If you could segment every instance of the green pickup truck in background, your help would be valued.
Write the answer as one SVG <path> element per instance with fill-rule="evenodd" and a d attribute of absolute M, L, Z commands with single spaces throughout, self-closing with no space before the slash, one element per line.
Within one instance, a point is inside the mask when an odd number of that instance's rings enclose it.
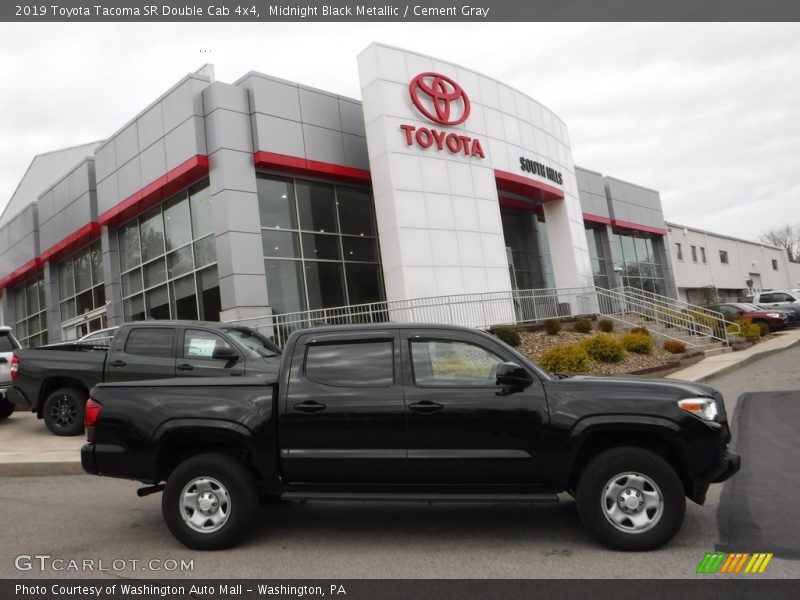
<path fill-rule="evenodd" d="M 47 347 L 15 350 L 11 363 L 12 386 L 8 391 L 8 398 L 19 407 L 35 412 L 55 435 L 80 435 L 83 431 L 84 409 L 90 391 L 97 383 L 160 379 L 179 377 L 274 376 L 279 368 L 281 350 L 267 338 L 246 327 L 209 322 L 177 321 L 143 321 L 121 325 L 107 346 L 86 341 L 58 344 Z"/>

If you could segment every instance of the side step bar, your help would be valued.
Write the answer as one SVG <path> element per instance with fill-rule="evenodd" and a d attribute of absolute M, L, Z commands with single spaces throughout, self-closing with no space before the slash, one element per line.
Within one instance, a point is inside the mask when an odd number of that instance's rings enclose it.
<path fill-rule="evenodd" d="M 281 494 L 281 500 L 292 501 L 378 501 L 401 502 L 507 502 L 534 503 L 557 503 L 559 497 L 555 494 L 505 494 L 477 493 L 473 494 L 461 493 L 442 493 L 438 494 L 416 493 L 350 493 L 322 492 L 285 492 Z"/>

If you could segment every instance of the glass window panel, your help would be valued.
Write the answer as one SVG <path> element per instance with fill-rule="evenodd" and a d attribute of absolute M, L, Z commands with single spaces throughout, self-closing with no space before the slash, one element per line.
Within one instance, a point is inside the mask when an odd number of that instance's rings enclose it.
<path fill-rule="evenodd" d="M 172 310 L 173 318 L 194 320 L 198 318 L 197 298 L 196 296 L 194 275 L 190 275 L 170 283 L 170 290 L 172 305 Z"/>
<path fill-rule="evenodd" d="M 221 309 L 221 305 L 218 274 L 216 266 L 204 269 L 204 270 L 197 273 L 198 301 L 200 312 L 199 318 L 203 320 L 212 321 L 219 321 L 219 316 Z"/>
<path fill-rule="evenodd" d="M 624 261 L 628 263 L 634 263 L 637 261 L 636 257 L 634 240 L 631 236 L 627 235 L 621 235 L 620 238 L 621 238 Z"/>
<path fill-rule="evenodd" d="M 144 287 L 147 288 L 162 283 L 166 280 L 166 273 L 165 262 L 163 258 L 160 258 L 144 266 Z"/>
<path fill-rule="evenodd" d="M 345 267 L 347 287 L 349 298 L 349 304 L 363 304 L 377 302 L 383 300 L 383 284 L 380 265 L 374 264 L 360 264 L 356 263 L 352 264 L 348 263 Z"/>
<path fill-rule="evenodd" d="M 16 332 L 16 336 L 23 346 L 26 345 L 23 339 L 28 336 L 27 323 L 28 322 L 24 321 L 18 321 L 15 328 Z"/>
<path fill-rule="evenodd" d="M 142 261 L 146 262 L 154 258 L 164 254 L 164 232 L 162 216 L 160 209 L 146 217 L 142 218 L 140 228 L 142 255 Z"/>
<path fill-rule="evenodd" d="M 262 241 L 264 256 L 268 258 L 276 257 L 287 258 L 300 258 L 299 238 L 299 234 L 293 232 L 273 230 L 262 230 Z"/>
<path fill-rule="evenodd" d="M 658 260 L 654 247 L 652 238 L 644 238 L 645 245 L 649 258 L 649 262 L 654 263 Z"/>
<path fill-rule="evenodd" d="M 267 283 L 267 290 L 269 303 L 274 313 L 283 314 L 305 310 L 301 261 L 265 260 L 265 267 Z"/>
<path fill-rule="evenodd" d="M 26 308 L 26 316 L 39 312 L 39 298 L 38 287 L 35 281 L 25 286 Z"/>
<path fill-rule="evenodd" d="M 199 241 L 194 244 L 194 252 L 195 268 L 198 269 L 213 263 L 217 261 L 216 254 L 215 236 L 211 235 Z"/>
<path fill-rule="evenodd" d="M 164 285 L 145 293 L 145 302 L 147 317 L 154 319 L 169 319 L 170 315 L 167 290 L 167 286 Z"/>
<path fill-rule="evenodd" d="M 98 285 L 93 289 L 94 303 L 95 308 L 99 308 L 105 305 L 105 289 L 104 285 Z"/>
<path fill-rule="evenodd" d="M 297 220 L 295 208 L 293 184 L 291 180 L 270 178 L 257 178 L 257 187 L 260 215 L 262 227 L 286 229 L 297 229 Z"/>
<path fill-rule="evenodd" d="M 25 318 L 26 314 L 26 299 L 25 295 L 26 293 L 24 287 L 21 287 L 16 290 L 14 294 L 15 302 L 15 321 L 19 322 Z"/>
<path fill-rule="evenodd" d="M 503 359 L 482 347 L 465 342 L 444 340 L 430 340 L 418 341 L 410 341 L 414 379 L 417 385 L 456 386 L 495 386 L 496 382 L 493 374 Z"/>
<path fill-rule="evenodd" d="M 591 259 L 598 259 L 596 233 L 594 229 L 588 228 L 585 231 L 586 235 L 587 243 Z"/>
<path fill-rule="evenodd" d="M 309 309 L 315 309 L 342 306 L 346 304 L 343 283 L 342 263 L 311 261 L 313 262 L 305 262 L 305 271 L 308 290 Z"/>
<path fill-rule="evenodd" d="M 190 213 L 188 199 L 184 199 L 165 207 L 164 213 L 165 242 L 167 251 L 182 247 L 188 244 L 192 241 L 192 235 Z"/>
<path fill-rule="evenodd" d="M 371 192 L 364 190 L 338 186 L 336 192 L 340 223 L 342 233 L 367 236 L 375 236 L 374 205 Z"/>
<path fill-rule="evenodd" d="M 76 293 L 82 292 L 91 288 L 92 287 L 90 254 L 88 250 L 76 254 L 73 258 L 75 281 L 75 289 Z"/>
<path fill-rule="evenodd" d="M 91 246 L 90 251 L 90 256 L 92 272 L 92 280 L 94 285 L 104 282 L 102 262 L 102 251 L 100 245 L 96 243 Z"/>
<path fill-rule="evenodd" d="M 344 260 L 351 261 L 379 262 L 378 248 L 376 239 L 366 238 L 362 238 L 342 237 L 342 242 L 344 253 Z M 525 266 L 527 266 L 527 260 L 525 260 Z"/>
<path fill-rule="evenodd" d="M 120 263 L 123 271 L 133 268 L 141 264 L 141 258 L 139 242 L 139 231 L 137 222 L 134 222 L 120 229 L 118 234 L 119 238 Z"/>
<path fill-rule="evenodd" d="M 333 185 L 313 182 L 296 182 L 298 208 L 300 219 L 300 229 L 323 233 L 334 233 L 338 231 L 334 193 Z"/>
<path fill-rule="evenodd" d="M 76 311 L 74 298 L 69 300 L 61 303 L 61 316 L 62 320 L 68 320 L 74 318 L 76 315 Z"/>
<path fill-rule="evenodd" d="M 303 251 L 305 259 L 336 260 L 340 260 L 339 237 L 334 235 L 308 234 L 302 234 Z"/>
<path fill-rule="evenodd" d="M 58 270 L 59 290 L 60 298 L 63 299 L 69 298 L 75 294 L 74 285 L 74 267 L 71 259 L 68 259 L 59 264 Z"/>
<path fill-rule="evenodd" d="M 81 315 L 94 309 L 93 298 L 91 289 L 76 296 L 76 306 L 77 314 Z"/>
<path fill-rule="evenodd" d="M 639 277 L 640 273 L 639 263 L 629 263 L 625 265 L 625 271 L 627 275 L 632 276 Z"/>
<path fill-rule="evenodd" d="M 637 262 L 652 262 L 648 252 L 645 238 L 639 237 L 634 237 L 634 243 L 636 252 Z"/>
<path fill-rule="evenodd" d="M 174 356 L 173 349 L 173 344 L 175 333 L 175 329 L 171 327 L 140 327 L 131 330 L 125 344 L 125 352 L 130 354 L 146 356 L 161 357 L 170 357 Z"/>
<path fill-rule="evenodd" d="M 140 321 L 145 319 L 143 298 L 141 294 L 138 295 L 123 301 L 125 318 L 126 321 Z"/>
<path fill-rule="evenodd" d="M 137 269 L 134 271 L 122 275 L 122 282 L 123 296 L 128 296 L 141 291 L 142 289 L 142 276 L 141 269 Z"/>
<path fill-rule="evenodd" d="M 167 255 L 167 261 L 169 278 L 173 278 L 192 271 L 194 267 L 193 268 L 192 246 L 186 246 L 178 250 Z"/>
<path fill-rule="evenodd" d="M 40 320 L 38 314 L 27 319 L 27 323 L 28 335 L 31 335 L 37 333 L 41 330 L 40 324 Z"/>
<path fill-rule="evenodd" d="M 235 350 L 230 344 L 220 336 L 210 332 L 191 329 L 187 329 L 184 335 L 183 354 L 184 358 L 213 360 L 213 355 L 216 350 L 220 349 Z"/>
<path fill-rule="evenodd" d="M 394 384 L 394 353 L 392 340 L 310 345 L 306 355 L 305 373 L 308 379 L 328 386 L 357 387 L 388 387 Z"/>
<path fill-rule="evenodd" d="M 193 231 L 193 235 L 195 239 L 214 232 L 213 213 L 210 190 L 206 182 L 202 188 L 195 190 L 190 188 L 190 202 Z"/>

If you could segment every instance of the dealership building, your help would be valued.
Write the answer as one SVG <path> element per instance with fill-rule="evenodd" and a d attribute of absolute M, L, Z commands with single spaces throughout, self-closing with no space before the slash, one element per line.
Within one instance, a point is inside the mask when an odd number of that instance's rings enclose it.
<path fill-rule="evenodd" d="M 0 317 L 26 346 L 74 338 L 99 328 L 147 318 L 239 320 L 324 308 L 518 289 L 630 286 L 677 297 L 671 248 L 658 192 L 574 165 L 566 124 L 554 113 L 524 93 L 470 69 L 397 48 L 373 43 L 357 57 L 362 99 L 352 99 L 252 71 L 233 83 L 215 81 L 210 66 L 188 75 L 105 140 L 36 156 L 0 219 Z"/>

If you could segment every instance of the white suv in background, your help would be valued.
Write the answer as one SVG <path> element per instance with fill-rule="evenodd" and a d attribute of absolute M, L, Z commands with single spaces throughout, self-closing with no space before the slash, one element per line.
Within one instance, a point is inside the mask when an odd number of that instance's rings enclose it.
<path fill-rule="evenodd" d="M 764 306 L 776 307 L 781 305 L 800 302 L 800 292 L 793 290 L 775 290 L 771 291 L 764 291 L 753 295 L 752 303 Z"/>
<path fill-rule="evenodd" d="M 0 420 L 6 418 L 11 415 L 14 409 L 14 405 L 8 399 L 6 393 L 7 388 L 11 387 L 12 382 L 10 369 L 14 350 L 20 348 L 19 342 L 12 335 L 10 327 L 0 326 Z"/>

